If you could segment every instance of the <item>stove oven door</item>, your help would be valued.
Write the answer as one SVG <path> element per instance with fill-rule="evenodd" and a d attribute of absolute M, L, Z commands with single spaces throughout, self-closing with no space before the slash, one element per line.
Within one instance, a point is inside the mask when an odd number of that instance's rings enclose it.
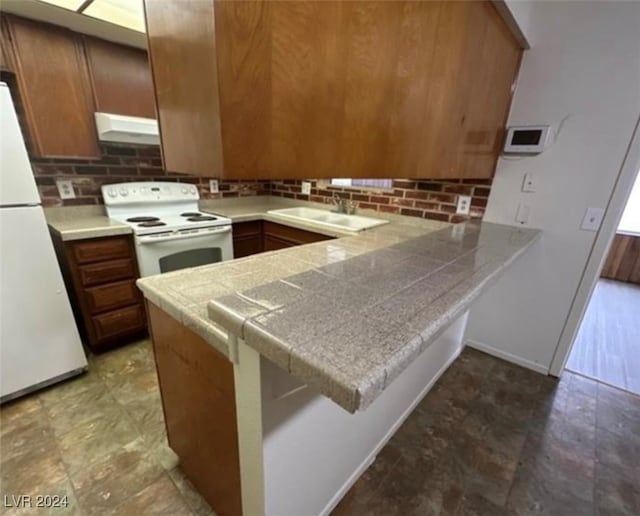
<path fill-rule="evenodd" d="M 195 231 L 187 231 L 174 234 L 168 236 L 162 233 L 135 237 L 137 257 L 139 262 L 140 274 L 143 277 L 186 268 L 210 264 L 233 259 L 232 231 L 230 226 L 221 226 L 213 228 L 199 229 Z"/>

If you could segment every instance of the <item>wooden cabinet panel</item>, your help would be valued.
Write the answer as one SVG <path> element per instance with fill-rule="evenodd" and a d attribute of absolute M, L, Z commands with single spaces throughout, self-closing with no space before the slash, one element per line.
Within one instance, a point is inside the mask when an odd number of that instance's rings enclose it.
<path fill-rule="evenodd" d="M 8 30 L 7 24 L 4 17 L 0 19 L 0 70 L 14 71 L 14 64 L 12 50 L 10 42 L 10 36 Z"/>
<path fill-rule="evenodd" d="M 262 221 L 248 221 L 233 224 L 233 240 L 234 258 L 239 258 L 263 252 Z"/>
<path fill-rule="evenodd" d="M 32 154 L 43 157 L 71 157 L 96 158 L 100 156 L 94 119 L 94 111 L 87 69 L 79 37 L 72 32 L 53 26 L 10 16 L 7 21 L 11 38 L 19 89 L 24 106 Z"/>
<path fill-rule="evenodd" d="M 615 280 L 640 284 L 640 236 L 624 234 L 617 234 L 614 238 L 601 274 L 602 277 Z"/>
<path fill-rule="evenodd" d="M 212 0 L 191 0 L 187 9 L 184 2 L 176 0 L 165 1 L 145 0 L 144 4 L 147 24 L 148 46 L 154 85 L 164 164 L 166 170 L 202 176 L 225 177 L 226 173 L 223 164 L 219 103 L 213 4 Z M 239 102 L 251 102 L 254 90 Z"/>
<path fill-rule="evenodd" d="M 184 12 L 177 0 L 147 1 L 148 31 L 156 87 L 161 123 L 164 109 L 178 118 L 189 112 L 199 112 L 191 117 L 203 125 L 179 130 L 192 139 L 183 143 L 184 136 L 162 137 L 168 164 L 171 154 L 177 172 L 212 174 L 209 155 L 201 155 L 191 146 L 204 147 L 199 138 L 216 148 L 221 137 L 224 153 L 224 176 L 232 178 L 376 177 L 481 178 L 493 176 L 522 50 L 491 2 L 339 1 L 302 0 L 293 2 L 197 0 L 195 12 Z M 186 82 L 196 88 L 195 97 L 184 100 L 176 85 Z M 184 48 L 197 48 L 191 61 L 184 60 Z M 198 98 L 201 87 L 219 102 Z"/>
<path fill-rule="evenodd" d="M 271 130 L 278 121 L 272 118 L 271 99 L 271 47 L 271 14 L 277 2 L 249 1 L 239 2 L 215 2 L 215 29 L 218 81 L 221 94 L 219 100 L 224 160 L 224 177 L 241 178 L 261 178 L 273 176 L 271 162 Z M 153 4 L 153 0 L 146 1 Z"/>
<path fill-rule="evenodd" d="M 146 328 L 146 321 L 142 304 L 138 304 L 132 306 L 104 313 L 93 317 L 92 320 L 95 330 L 97 339 L 102 342 L 132 334 L 138 333 L 142 331 Z"/>
<path fill-rule="evenodd" d="M 263 240 L 261 234 L 256 236 L 233 238 L 233 246 L 234 258 L 240 258 L 263 252 Z"/>
<path fill-rule="evenodd" d="M 181 469 L 218 515 L 240 516 L 242 511 L 240 469 L 233 364 L 197 335 L 152 304 L 147 303 L 148 311 L 161 395 L 169 445 L 179 457 Z"/>
<path fill-rule="evenodd" d="M 332 239 L 333 237 L 328 236 L 313 232 L 307 231 L 276 223 L 265 221 L 263 226 L 264 230 L 265 240 L 269 237 L 295 245 L 299 245 Z M 271 250 L 266 248 L 265 244 L 265 250 Z M 275 243 L 269 245 L 276 245 Z"/>
<path fill-rule="evenodd" d="M 129 257 L 131 253 L 130 243 L 128 238 L 118 237 L 108 237 L 75 242 L 71 244 L 75 259 L 79 264 L 123 258 Z"/>
<path fill-rule="evenodd" d="M 256 221 L 238 222 L 233 223 L 233 237 L 243 237 L 247 236 L 262 235 L 262 229 L 263 223 L 260 219 Z"/>
<path fill-rule="evenodd" d="M 116 346 L 145 331 L 146 323 L 142 296 L 135 283 L 138 276 L 138 271 L 132 237 L 127 235 L 63 242 L 57 233 L 51 232 L 53 241 L 79 329 L 84 341 L 96 352 Z"/>
<path fill-rule="evenodd" d="M 233 235 L 234 257 L 238 258 L 267 251 L 271 251 L 304 244 L 332 239 L 332 237 L 288 226 L 267 221 L 250 221 L 233 224 Z"/>
<path fill-rule="evenodd" d="M 84 45 L 88 63 L 96 111 L 132 116 L 155 118 L 155 102 L 152 79 L 146 52 L 140 50 L 85 36 Z"/>
<path fill-rule="evenodd" d="M 472 15 L 467 30 L 468 39 L 466 56 L 470 59 L 475 57 L 474 61 L 467 61 L 464 68 L 465 73 L 464 82 L 467 86 L 466 91 L 461 96 L 465 102 L 460 135 L 461 139 L 458 143 L 456 160 L 452 165 L 452 170 L 461 172 L 462 177 L 473 178 L 489 178 L 493 176 L 497 160 L 503 146 L 505 127 L 512 98 L 513 86 L 520 64 L 522 52 L 509 30 L 493 6 L 483 3 L 472 2 L 468 5 Z M 474 47 L 480 51 L 473 52 Z"/>
<path fill-rule="evenodd" d="M 263 249 L 265 252 L 278 250 L 294 246 L 298 244 L 292 242 L 279 239 L 270 235 L 264 235 L 263 242 Z"/>
<path fill-rule="evenodd" d="M 81 266 L 78 267 L 80 278 L 82 285 L 87 286 L 135 277 L 136 274 L 134 261 L 130 259 L 124 259 Z"/>
<path fill-rule="evenodd" d="M 91 288 L 85 290 L 86 300 L 90 313 L 94 314 L 141 302 L 140 294 L 135 284 L 135 280 L 127 280 L 121 282 L 111 283 Z"/>

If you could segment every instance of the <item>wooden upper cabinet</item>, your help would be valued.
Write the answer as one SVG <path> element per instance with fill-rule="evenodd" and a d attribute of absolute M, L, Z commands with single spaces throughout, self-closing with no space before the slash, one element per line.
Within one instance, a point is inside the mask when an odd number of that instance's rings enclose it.
<path fill-rule="evenodd" d="M 182 0 L 145 0 L 144 5 L 147 25 L 148 47 L 154 84 L 164 166 L 166 170 L 202 176 L 222 177 L 227 175 L 223 168 L 214 23 L 214 9 L 212 0 L 191 0 L 187 6 Z"/>
<path fill-rule="evenodd" d="M 465 66 L 467 90 L 462 96 L 465 100 L 461 124 L 460 141 L 457 148 L 457 160 L 452 166 L 452 171 L 460 171 L 463 177 L 472 178 L 488 178 L 493 176 L 497 160 L 504 142 L 505 127 L 511 103 L 515 80 L 520 66 L 522 51 L 509 30 L 492 5 L 472 2 L 470 8 L 472 13 L 470 26 L 467 33 L 470 37 L 468 43 L 467 60 L 474 59 Z"/>
<path fill-rule="evenodd" d="M 152 79 L 146 52 L 142 50 L 132 48 L 90 37 L 84 37 L 85 49 L 90 75 L 96 111 L 132 116 L 155 118 L 155 102 Z"/>
<path fill-rule="evenodd" d="M 197 0 L 194 8 L 182 9 L 180 0 L 146 1 L 149 43 L 167 168 L 174 171 L 235 178 L 300 178 L 359 177 L 484 178 L 493 176 L 522 50 L 490 2 L 340 1 L 301 0 L 296 2 Z M 163 116 L 179 120 L 170 127 L 175 136 L 164 131 Z"/>
<path fill-rule="evenodd" d="M 100 156 L 94 119 L 94 111 L 88 73 L 79 36 L 64 29 L 19 18 L 12 17 L 6 19 L 13 49 L 18 86 L 24 107 L 32 155 L 43 157 L 65 157 L 96 158 Z"/>
<path fill-rule="evenodd" d="M 0 18 L 0 70 L 5 71 L 13 71 L 14 68 L 13 63 L 11 48 L 9 41 L 9 37 L 8 30 L 6 23 L 5 18 Z"/>

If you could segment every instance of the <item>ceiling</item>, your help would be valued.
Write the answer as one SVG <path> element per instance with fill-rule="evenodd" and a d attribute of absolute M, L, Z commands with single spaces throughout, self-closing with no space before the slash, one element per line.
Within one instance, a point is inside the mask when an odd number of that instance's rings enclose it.
<path fill-rule="evenodd" d="M 146 48 L 145 25 L 142 0 L 2 0 L 2 11 L 50 23 L 68 28 L 74 31 L 95 36 L 104 39 L 140 48 Z"/>

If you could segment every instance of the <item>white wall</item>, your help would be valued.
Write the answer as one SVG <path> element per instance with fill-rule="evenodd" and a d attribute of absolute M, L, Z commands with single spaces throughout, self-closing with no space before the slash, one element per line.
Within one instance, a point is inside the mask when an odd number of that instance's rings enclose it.
<path fill-rule="evenodd" d="M 532 209 L 530 225 L 544 230 L 544 236 L 476 305 L 471 313 L 466 337 L 482 348 L 539 370 L 548 370 L 597 234 L 579 230 L 586 207 L 607 207 L 640 110 L 640 2 L 534 1 L 525 15 L 533 47 L 525 53 L 508 125 L 550 124 L 560 131 L 554 144 L 541 155 L 522 159 L 506 158 L 499 161 L 485 220 L 513 225 L 518 202 L 526 202 Z M 524 172 L 533 173 L 537 183 L 537 193 L 520 193 Z"/>
<path fill-rule="evenodd" d="M 535 42 L 533 39 L 534 34 L 532 33 L 531 22 L 531 12 L 533 4 L 533 0 L 504 0 L 504 4 L 510 12 L 512 17 L 516 20 L 517 24 L 525 38 L 531 47 L 535 46 Z"/>

